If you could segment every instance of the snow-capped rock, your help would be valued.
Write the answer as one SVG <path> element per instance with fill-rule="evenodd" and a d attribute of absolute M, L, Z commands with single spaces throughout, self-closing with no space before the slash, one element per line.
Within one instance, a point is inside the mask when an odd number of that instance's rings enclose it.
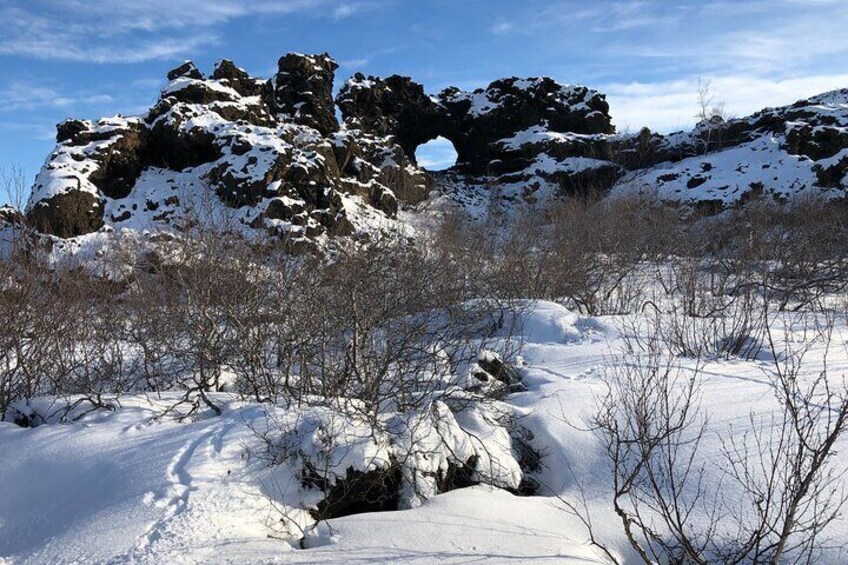
<path fill-rule="evenodd" d="M 428 175 L 414 166 L 392 139 L 350 130 L 339 132 L 332 97 L 332 82 L 336 63 L 327 55 L 313 56 L 290 54 L 280 59 L 278 73 L 270 80 L 254 79 L 230 61 L 220 61 L 208 79 L 189 61 L 172 71 L 158 102 L 144 116 L 107 118 L 97 121 L 68 120 L 57 127 L 57 145 L 37 177 L 27 208 L 27 221 L 40 232 L 64 238 L 78 237 L 103 229 L 128 228 L 153 231 L 171 228 L 190 203 L 210 199 L 220 208 L 228 208 L 245 230 L 266 230 L 289 241 L 326 235 L 345 235 L 378 231 L 393 221 L 398 208 L 398 198 L 419 201 L 428 193 Z"/>
<path fill-rule="evenodd" d="M 549 78 L 504 78 L 469 93 L 452 87 L 433 97 L 409 77 L 367 77 L 358 73 L 345 84 L 334 102 L 331 91 L 337 64 L 327 55 L 288 54 L 278 61 L 278 72 L 269 80 L 253 78 L 230 60 L 219 61 L 207 78 L 189 60 L 168 73 L 169 81 L 155 105 L 143 116 L 105 118 L 97 121 L 69 120 L 57 125 L 57 145 L 36 179 L 26 212 L 27 222 L 42 233 L 65 238 L 124 228 L 152 231 L 171 229 L 191 201 L 212 199 L 221 210 L 229 209 L 244 230 L 264 230 L 289 242 L 338 235 L 366 235 L 389 228 L 404 231 L 395 219 L 400 203 L 416 204 L 429 197 L 435 179 L 416 165 L 415 152 L 420 145 L 442 135 L 454 144 L 459 159 L 442 193 L 487 194 L 489 198 L 535 202 L 562 195 L 636 191 L 656 193 L 663 200 L 712 211 L 742 203 L 757 195 L 783 200 L 802 193 L 842 198 L 848 185 L 848 90 L 834 91 L 781 108 L 770 108 L 746 118 L 726 120 L 716 117 L 698 124 L 692 131 L 661 135 L 645 129 L 635 134 L 615 134 L 605 95 L 583 86 L 564 86 Z M 345 122 L 337 123 L 336 104 Z M 469 199 L 455 194 L 458 203 Z"/>

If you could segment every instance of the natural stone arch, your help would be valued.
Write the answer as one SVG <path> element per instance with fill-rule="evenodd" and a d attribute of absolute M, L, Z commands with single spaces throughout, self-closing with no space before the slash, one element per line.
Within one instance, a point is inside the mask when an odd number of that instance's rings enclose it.
<path fill-rule="evenodd" d="M 422 85 L 407 77 L 394 75 L 384 79 L 357 73 L 341 89 L 336 102 L 348 127 L 362 130 L 368 133 L 383 136 L 392 136 L 410 160 L 416 162 L 416 152 L 418 147 L 440 137 L 448 139 L 454 145 L 462 160 L 462 137 L 459 123 L 438 100 L 426 94 Z"/>
<path fill-rule="evenodd" d="M 420 145 L 416 148 L 415 157 L 415 161 L 417 165 L 427 171 L 432 172 L 444 170 L 454 167 L 459 163 L 459 156 L 455 144 L 448 139 L 442 136 L 437 136 L 436 138 Z"/>

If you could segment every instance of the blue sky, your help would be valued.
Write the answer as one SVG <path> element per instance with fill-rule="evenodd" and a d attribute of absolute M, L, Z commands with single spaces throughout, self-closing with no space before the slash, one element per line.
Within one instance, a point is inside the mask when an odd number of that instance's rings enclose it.
<path fill-rule="evenodd" d="M 632 130 L 645 126 L 667 132 L 693 124 L 699 78 L 711 81 L 713 92 L 734 115 L 744 115 L 765 106 L 786 104 L 800 98 L 848 85 L 848 8 L 846 0 L 621 0 L 617 1 L 393 0 L 0 0 L 0 65 L 0 166 L 20 165 L 31 179 L 53 146 L 54 124 L 67 117 L 97 118 L 104 115 L 141 113 L 155 101 L 167 70 L 189 57 L 204 71 L 226 56 L 259 77 L 273 74 L 278 57 L 287 52 L 329 52 L 341 63 L 336 86 L 357 70 L 376 75 L 408 74 L 434 92 L 450 85 L 473 89 L 501 76 L 551 76 L 564 83 L 584 84 L 606 92 L 617 127 Z M 424 155 L 433 164 L 445 159 L 444 145 Z"/>

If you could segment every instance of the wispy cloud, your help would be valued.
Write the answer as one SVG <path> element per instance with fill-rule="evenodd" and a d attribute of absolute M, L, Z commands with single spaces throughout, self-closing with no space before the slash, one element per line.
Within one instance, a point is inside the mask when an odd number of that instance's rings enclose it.
<path fill-rule="evenodd" d="M 592 31 L 605 33 L 639 29 L 639 28 L 666 29 L 683 21 L 686 15 L 684 11 L 678 8 L 670 10 L 657 10 L 649 3 L 639 0 L 624 2 L 616 2 L 610 5 L 603 18 L 592 27 Z"/>
<path fill-rule="evenodd" d="M 490 29 L 490 32 L 496 35 L 504 35 L 514 30 L 514 24 L 508 22 L 503 21 L 495 23 Z"/>
<path fill-rule="evenodd" d="M 377 8 L 386 3 L 385 0 L 378 1 L 376 0 L 370 0 L 366 1 L 349 1 L 338 4 L 332 11 L 333 19 L 338 20 L 345 19 L 363 12 L 369 11 Z"/>
<path fill-rule="evenodd" d="M 371 59 L 367 58 L 358 58 L 354 59 L 342 60 L 338 62 L 341 68 L 347 70 L 351 70 L 360 69 L 368 65 Z"/>
<path fill-rule="evenodd" d="M 279 15 L 303 13 L 319 17 L 342 19 L 370 9 L 375 2 L 330 0 L 256 0 L 249 2 L 237 0 L 99 0 L 10 0 L 0 6 L 0 18 L 4 23 L 0 33 L 0 54 L 25 56 L 41 59 L 100 63 L 121 62 L 133 63 L 151 60 L 172 58 L 191 53 L 220 41 L 219 26 L 235 19 L 255 15 Z"/>
<path fill-rule="evenodd" d="M 362 70 L 370 64 L 376 59 L 396 52 L 400 50 L 400 47 L 396 46 L 390 46 L 367 53 L 362 56 L 339 61 L 339 64 L 342 69 L 349 70 Z"/>
<path fill-rule="evenodd" d="M 113 102 L 113 97 L 107 94 L 86 92 L 78 93 L 65 93 L 51 87 L 20 81 L 15 81 L 0 89 L 0 112 L 9 112 L 19 110 L 30 110 L 38 108 L 54 108 L 65 109 L 77 106 L 96 106 Z"/>
<path fill-rule="evenodd" d="M 528 6 L 528 11 L 519 11 L 509 14 L 509 18 L 502 17 L 496 20 L 489 28 L 489 32 L 496 35 L 517 34 L 534 34 L 542 30 L 560 28 L 560 29 L 596 18 L 601 18 L 609 12 L 603 6 L 579 7 L 575 2 L 556 2 L 552 3 L 546 3 L 540 6 Z"/>

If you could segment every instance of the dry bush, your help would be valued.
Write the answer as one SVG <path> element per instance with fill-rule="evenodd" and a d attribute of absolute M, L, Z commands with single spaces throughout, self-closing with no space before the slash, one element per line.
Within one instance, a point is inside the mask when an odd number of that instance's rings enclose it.
<path fill-rule="evenodd" d="M 590 315 L 604 315 L 634 312 L 642 302 L 642 292 L 645 282 L 640 267 L 646 259 L 656 260 L 664 256 L 673 242 L 675 218 L 653 198 L 642 196 L 613 198 L 597 202 L 581 200 L 569 200 L 553 207 L 548 215 L 549 230 L 544 241 L 541 259 L 546 298 L 562 302 Z"/>
<path fill-rule="evenodd" d="M 15 255 L 5 270 L 0 291 L 0 373 L 0 412 L 4 417 L 10 404 L 17 402 L 27 403 L 37 396 L 54 392 L 62 389 L 76 365 L 74 352 L 76 317 L 72 294 L 63 282 L 62 272 L 53 272 L 44 262 L 22 253 Z"/>
<path fill-rule="evenodd" d="M 754 358 L 760 352 L 768 321 L 768 303 L 764 300 L 758 284 L 739 284 L 739 278 L 728 279 L 720 273 L 717 277 L 713 267 L 713 260 L 696 257 L 670 257 L 658 267 L 656 293 L 645 310 L 650 316 L 649 323 L 661 340 L 667 352 L 673 355 L 693 358 L 712 357 L 729 357 Z M 634 327 L 628 334 L 637 343 L 643 333 L 639 327 Z"/>
<path fill-rule="evenodd" d="M 358 399 L 371 420 L 386 410 L 415 410 L 423 402 L 430 402 L 429 393 L 445 387 L 460 366 L 476 355 L 482 337 L 492 332 L 501 314 L 496 303 L 481 298 L 469 303 L 473 286 L 451 266 L 451 257 L 389 242 L 378 242 L 365 249 L 346 252 L 320 271 L 306 299 L 310 306 L 317 340 L 299 368 L 303 393 Z"/>
<path fill-rule="evenodd" d="M 829 374 L 826 355 L 834 338 L 834 317 L 803 315 L 789 322 L 780 340 L 769 330 L 766 338 L 775 363 L 769 374 L 775 395 L 775 408 L 770 417 L 751 414 L 748 429 L 739 435 L 731 428 L 723 445 L 724 459 L 717 468 L 721 480 L 707 480 L 707 465 L 698 449 L 709 430 L 707 416 L 699 410 L 698 364 L 684 374 L 670 362 L 658 333 L 644 341 L 644 350 L 613 361 L 607 374 L 608 392 L 601 400 L 592 424 L 606 451 L 612 472 L 612 506 L 621 521 L 622 531 L 634 552 L 645 563 L 810 563 L 820 559 L 822 550 L 835 542 L 827 537 L 827 527 L 840 517 L 845 502 L 844 469 L 834 459 L 848 423 L 848 391 L 844 378 Z M 590 531 L 593 525 L 585 509 L 571 503 L 567 507 L 579 514 Z M 805 358 L 817 346 L 825 349 L 824 357 L 809 363 Z M 595 530 L 589 537 L 615 561 Z"/>

